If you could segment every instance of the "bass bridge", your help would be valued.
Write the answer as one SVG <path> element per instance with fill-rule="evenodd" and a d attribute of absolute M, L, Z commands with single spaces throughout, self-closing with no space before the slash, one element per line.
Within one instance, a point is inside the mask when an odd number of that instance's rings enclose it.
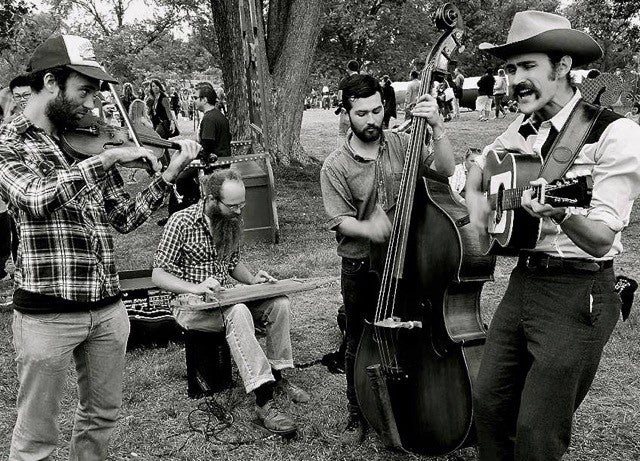
<path fill-rule="evenodd" d="M 403 321 L 397 317 L 389 317 L 375 322 L 374 321 L 374 326 L 382 328 L 397 329 L 407 329 L 422 328 L 422 321 Z"/>

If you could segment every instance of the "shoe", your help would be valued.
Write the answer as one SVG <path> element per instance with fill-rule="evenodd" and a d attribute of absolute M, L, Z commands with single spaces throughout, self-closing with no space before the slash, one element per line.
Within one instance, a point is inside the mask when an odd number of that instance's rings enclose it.
<path fill-rule="evenodd" d="M 297 428 L 296 424 L 290 416 L 278 408 L 274 400 L 270 400 L 262 407 L 256 405 L 256 413 L 262 425 L 271 432 L 278 434 L 289 434 L 296 432 Z"/>
<path fill-rule="evenodd" d="M 352 446 L 361 444 L 365 440 L 368 426 L 360 414 L 354 413 L 349 413 L 346 426 L 340 437 L 340 443 L 344 446 Z"/>
<path fill-rule="evenodd" d="M 282 378 L 281 380 L 277 382 L 276 386 L 279 391 L 286 393 L 290 400 L 296 403 L 306 403 L 310 401 L 310 395 L 306 391 L 299 387 L 293 384 L 286 378 Z"/>

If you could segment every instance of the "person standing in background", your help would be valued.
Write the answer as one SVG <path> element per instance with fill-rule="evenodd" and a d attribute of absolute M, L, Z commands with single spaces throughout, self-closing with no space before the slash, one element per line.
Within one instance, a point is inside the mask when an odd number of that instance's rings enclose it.
<path fill-rule="evenodd" d="M 166 94 L 162 84 L 159 80 L 155 79 L 151 81 L 150 88 L 153 99 L 151 118 L 154 128 L 159 135 L 164 139 L 174 136 L 177 128 L 177 121 L 174 114 L 171 109 L 169 99 Z"/>
<path fill-rule="evenodd" d="M 405 97 L 405 120 L 410 120 L 412 117 L 411 111 L 416 104 L 419 96 L 420 86 L 419 74 L 416 70 L 412 70 L 410 76 L 411 76 L 411 80 L 407 86 Z"/>
<path fill-rule="evenodd" d="M 454 118 L 460 118 L 460 106 L 463 94 L 463 86 L 465 78 L 458 67 L 454 69 L 453 88 L 455 97 L 453 102 L 454 108 Z"/>
<path fill-rule="evenodd" d="M 387 74 L 383 78 L 383 87 L 384 110 L 385 114 L 383 120 L 383 129 L 389 129 L 389 122 L 391 118 L 397 118 L 397 112 L 395 91 L 389 78 Z"/>
<path fill-rule="evenodd" d="M 493 90 L 495 83 L 495 78 L 493 77 L 491 68 L 487 68 L 485 73 L 479 80 L 477 84 L 478 90 L 478 95 L 476 101 L 476 110 L 480 112 L 480 115 L 477 121 L 487 121 L 490 115 L 492 102 Z"/>
<path fill-rule="evenodd" d="M 360 65 L 358 61 L 354 60 L 350 60 L 347 64 L 347 77 L 341 80 L 338 87 L 338 110 L 336 112 L 340 114 L 338 130 L 338 145 L 342 144 L 350 126 L 349 118 L 346 111 L 342 105 L 342 85 L 349 76 L 361 73 L 360 72 Z"/>
<path fill-rule="evenodd" d="M 498 76 L 495 82 L 493 90 L 493 98 L 495 106 L 495 118 L 498 119 L 501 113 L 503 118 L 506 117 L 506 113 L 503 107 L 503 100 L 507 93 L 508 89 L 508 85 L 504 70 L 499 68 L 498 72 Z"/>
<path fill-rule="evenodd" d="M 125 110 L 129 114 L 131 104 L 136 98 L 134 93 L 132 83 L 126 82 L 123 86 L 123 92 L 120 98 L 123 106 Z"/>

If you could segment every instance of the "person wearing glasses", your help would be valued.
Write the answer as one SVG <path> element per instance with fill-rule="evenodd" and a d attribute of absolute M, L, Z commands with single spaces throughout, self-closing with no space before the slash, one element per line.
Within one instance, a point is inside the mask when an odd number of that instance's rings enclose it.
<path fill-rule="evenodd" d="M 276 281 L 267 271 L 260 270 L 253 274 L 239 258 L 239 244 L 243 230 L 242 211 L 245 205 L 245 187 L 239 174 L 234 169 L 224 169 L 213 172 L 203 184 L 203 197 L 196 204 L 175 213 L 168 220 L 154 258 L 152 280 L 158 287 L 178 294 L 189 293 L 197 295 L 212 294 L 237 282 L 249 285 Z M 247 393 L 253 392 L 256 400 L 256 412 L 264 427 L 275 433 L 286 434 L 296 432 L 296 424 L 291 416 L 279 408 L 273 398 L 275 389 L 283 391 L 296 403 L 309 402 L 309 394 L 283 377 L 282 370 L 293 367 L 292 350 L 290 336 L 290 303 L 287 297 L 281 296 L 209 311 L 193 311 L 179 307 L 174 308 L 175 319 L 184 329 L 211 332 L 225 331 L 227 341 Z M 266 329 L 266 350 L 262 349 L 256 338 L 254 322 Z"/>
<path fill-rule="evenodd" d="M 11 80 L 9 87 L 12 98 L 12 102 L 9 106 L 10 108 L 8 115 L 3 122 L 7 123 L 14 119 L 18 115 L 22 113 L 28 102 L 31 96 L 31 89 L 28 77 L 25 75 L 19 75 Z"/>

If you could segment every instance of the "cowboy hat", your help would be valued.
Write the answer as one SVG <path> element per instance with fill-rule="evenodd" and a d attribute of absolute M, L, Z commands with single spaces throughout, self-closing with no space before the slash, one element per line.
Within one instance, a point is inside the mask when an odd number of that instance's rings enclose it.
<path fill-rule="evenodd" d="M 534 52 L 560 52 L 572 57 L 574 66 L 580 66 L 599 59 L 602 55 L 602 50 L 598 43 L 585 33 L 571 28 L 570 20 L 555 14 L 538 11 L 526 11 L 516 13 L 508 33 L 507 42 L 501 45 L 497 45 L 485 42 L 479 45 L 479 49 L 487 52 L 501 59 L 506 59 L 513 55 Z"/>

